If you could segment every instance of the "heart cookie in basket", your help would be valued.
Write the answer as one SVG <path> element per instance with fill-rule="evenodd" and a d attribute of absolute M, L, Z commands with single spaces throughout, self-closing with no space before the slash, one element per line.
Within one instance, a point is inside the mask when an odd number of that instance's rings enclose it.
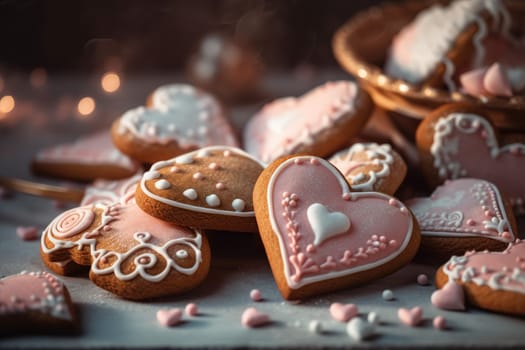
<path fill-rule="evenodd" d="M 40 248 L 42 260 L 51 269 L 58 273 L 67 274 L 76 272 L 78 266 L 83 266 L 90 269 L 90 279 L 100 287 L 125 298 L 137 300 L 180 293 L 195 287 L 203 281 L 209 269 L 210 259 L 210 251 L 206 238 L 200 231 L 174 225 L 155 218 L 143 212 L 131 199 L 126 203 L 118 203 L 110 205 L 96 204 L 70 209 L 53 220 L 43 233 Z M 68 270 L 74 266 L 74 271 Z"/>
<path fill-rule="evenodd" d="M 141 162 L 151 164 L 157 161 L 168 159 L 183 153 L 207 146 L 218 145 L 238 146 L 238 142 L 231 126 L 219 102 L 211 95 L 190 85 L 174 84 L 160 87 L 154 91 L 151 97 L 151 105 L 147 107 L 139 107 L 128 111 L 113 123 L 112 134 L 115 145 L 124 153 Z"/>
<path fill-rule="evenodd" d="M 406 201 L 407 205 L 415 215 L 419 223 L 422 239 L 420 251 L 426 256 L 436 256 L 448 258 L 452 255 L 459 255 L 468 250 L 485 250 L 500 251 L 505 249 L 509 243 L 516 239 L 516 222 L 510 205 L 501 194 L 497 187 L 491 183 L 483 180 L 468 178 L 453 180 L 448 180 L 434 191 L 429 198 L 416 198 Z"/>
<path fill-rule="evenodd" d="M 407 207 L 393 197 L 377 192 L 352 192 L 343 175 L 326 160 L 312 156 L 296 156 L 280 159 L 271 164 L 260 176 L 254 191 L 254 203 L 259 229 L 276 282 L 283 297 L 287 299 L 298 299 L 363 283 L 393 272 L 410 261 L 419 247 L 420 239 L 417 222 Z"/>
<path fill-rule="evenodd" d="M 416 140 L 420 154 L 421 168 L 429 183 L 433 186 L 437 185 L 448 179 L 455 179 L 463 177 L 469 177 L 482 179 L 492 182 L 507 196 L 518 213 L 522 212 L 525 195 L 525 183 L 519 178 L 525 169 L 525 138 L 521 137 L 518 142 L 506 143 L 490 120 L 488 115 L 480 109 L 470 105 L 462 104 L 450 104 L 437 109 L 426 117 L 417 129 Z"/>
<path fill-rule="evenodd" d="M 353 82 L 347 81 L 328 82 L 312 90 L 298 98 L 290 97 L 278 99 L 263 107 L 248 123 L 244 132 L 244 147 L 248 152 L 264 162 L 269 163 L 282 156 L 298 153 L 306 153 L 322 157 L 330 155 L 347 145 L 351 137 L 357 135 L 368 120 L 372 107 L 371 100 L 366 92 Z"/>

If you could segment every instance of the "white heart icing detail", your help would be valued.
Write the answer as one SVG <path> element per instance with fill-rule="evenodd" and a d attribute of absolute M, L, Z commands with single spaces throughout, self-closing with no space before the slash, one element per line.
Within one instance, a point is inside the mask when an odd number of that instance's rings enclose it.
<path fill-rule="evenodd" d="M 330 212 L 323 204 L 317 203 L 312 203 L 307 210 L 307 217 L 315 236 L 314 245 L 320 245 L 324 241 L 332 237 L 347 232 L 351 225 L 348 216 L 341 212 Z"/>

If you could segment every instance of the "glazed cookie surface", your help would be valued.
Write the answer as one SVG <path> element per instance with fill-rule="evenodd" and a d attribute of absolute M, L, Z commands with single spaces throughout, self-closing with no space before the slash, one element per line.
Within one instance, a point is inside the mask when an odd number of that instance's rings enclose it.
<path fill-rule="evenodd" d="M 117 203 L 110 206 L 99 204 L 80 207 L 69 210 L 57 217 L 44 231 L 41 241 L 41 256 L 46 265 L 58 273 L 69 274 L 67 269 L 60 270 L 56 266 L 72 264 L 89 267 L 91 280 L 100 287 L 124 298 L 138 300 L 176 294 L 194 288 L 204 280 L 209 269 L 210 259 L 210 250 L 206 239 L 200 231 L 174 225 L 155 218 L 143 212 L 132 199 L 125 203 Z"/>
<path fill-rule="evenodd" d="M 298 98 L 291 97 L 278 99 L 263 107 L 248 123 L 244 131 L 244 146 L 248 152 L 264 162 L 268 163 L 282 156 L 297 153 L 306 153 L 321 156 L 328 156 L 348 144 L 348 140 L 353 136 L 358 134 L 367 121 L 371 111 L 371 102 L 369 96 L 355 83 L 348 81 L 329 82 L 310 91 Z"/>
<path fill-rule="evenodd" d="M 133 175 L 142 169 L 140 164 L 123 154 L 113 145 L 110 134 L 106 131 L 102 131 L 91 135 L 77 139 L 75 142 L 58 145 L 44 149 L 37 153 L 32 162 L 32 169 L 37 174 L 67 179 L 84 181 L 93 180 L 98 178 L 109 179 L 122 179 Z"/>
<path fill-rule="evenodd" d="M 520 178 L 521 174 L 525 169 L 525 143 L 521 142 L 505 143 L 498 134 L 498 132 L 490 121 L 487 114 L 475 107 L 462 104 L 451 104 L 439 108 L 427 116 L 417 129 L 416 139 L 419 151 L 422 170 L 430 186 L 435 186 L 448 179 L 454 179 L 468 177 L 483 179 L 491 182 L 497 186 L 501 192 L 508 196 L 511 203 L 518 212 L 522 212 L 525 195 L 525 184 Z"/>
<path fill-rule="evenodd" d="M 510 206 L 504 199 L 495 185 L 483 180 L 467 178 L 446 181 L 444 185 L 438 187 L 429 198 L 416 198 L 406 201 L 407 205 L 415 215 L 420 227 L 422 238 L 421 250 L 423 250 L 425 255 L 445 257 L 462 254 L 468 250 L 504 250 L 510 242 L 514 241 L 517 237 L 516 223 Z"/>
<path fill-rule="evenodd" d="M 276 160 L 261 175 L 254 189 L 254 201 L 259 229 L 278 288 L 285 299 L 298 299 L 363 283 L 386 275 L 398 269 L 410 261 L 419 247 L 420 239 L 417 223 L 411 213 L 402 203 L 390 196 L 377 192 L 352 192 L 344 177 L 328 161 L 312 156 L 297 156 Z"/>
<path fill-rule="evenodd" d="M 173 84 L 160 87 L 154 91 L 151 97 L 151 107 L 139 107 L 128 111 L 115 121 L 112 127 L 112 134 L 115 145 L 124 153 L 135 159 L 148 164 L 167 159 L 198 148 L 214 145 L 238 146 L 238 142 L 231 126 L 220 103 L 211 95 L 190 85 L 178 84 Z"/>
<path fill-rule="evenodd" d="M 406 174 L 406 164 L 399 154 L 388 144 L 366 143 L 358 143 L 345 150 L 338 152 L 328 160 L 345 176 L 353 191 L 375 191 L 385 193 L 390 195 L 394 194 L 402 182 Z"/>
<path fill-rule="evenodd" d="M 77 323 L 73 305 L 66 286 L 55 276 L 47 272 L 28 272 L 24 271 L 19 274 L 8 276 L 0 279 L 0 325 L 0 334 L 52 332 L 61 332 L 74 330 Z"/>
<path fill-rule="evenodd" d="M 502 252 L 468 252 L 461 256 L 454 256 L 436 272 L 436 287 L 443 288 L 450 280 L 462 286 L 468 303 L 490 311 L 525 316 L 525 241 L 516 240 L 508 245 L 507 249 Z"/>
<path fill-rule="evenodd" d="M 84 206 L 94 204 L 110 205 L 121 201 L 126 202 L 132 197 L 133 197 L 138 183 L 142 177 L 142 173 L 139 173 L 131 177 L 124 179 L 115 181 L 103 180 L 99 179 L 95 181 L 85 189 L 84 195 L 80 203 L 80 206 Z"/>
<path fill-rule="evenodd" d="M 253 187 L 259 175 L 263 169 L 262 163 L 240 149 L 223 146 L 214 146 L 187 153 L 172 159 L 156 163 L 144 175 L 137 190 L 136 197 L 137 203 L 144 211 L 158 218 L 186 226 L 197 227 L 204 229 L 254 232 L 257 228 L 253 208 L 252 195 Z"/>

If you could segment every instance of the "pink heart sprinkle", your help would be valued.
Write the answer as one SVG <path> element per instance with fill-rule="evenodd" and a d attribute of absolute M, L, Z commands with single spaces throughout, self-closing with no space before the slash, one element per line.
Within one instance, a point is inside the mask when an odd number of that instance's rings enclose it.
<path fill-rule="evenodd" d="M 431 303 L 436 307 L 441 309 L 452 310 L 465 310 L 464 292 L 462 287 L 458 284 L 453 281 L 448 281 L 444 287 L 438 290 L 434 291 L 431 297 Z"/>
<path fill-rule="evenodd" d="M 503 96 L 510 97 L 513 95 L 511 86 L 507 76 L 501 65 L 495 62 L 487 71 L 484 77 L 483 82 L 484 88 L 490 93 L 497 96 Z"/>
<path fill-rule="evenodd" d="M 162 326 L 169 327 L 176 325 L 181 322 L 182 314 L 182 310 L 178 308 L 174 308 L 170 309 L 164 309 L 158 310 L 156 314 L 157 320 Z"/>
<path fill-rule="evenodd" d="M 330 306 L 330 313 L 333 318 L 338 321 L 343 322 L 347 322 L 358 314 L 358 307 L 354 304 L 350 304 L 332 303 Z"/>
<path fill-rule="evenodd" d="M 35 240 L 39 238 L 38 231 L 37 227 L 31 226 L 20 226 L 16 228 L 16 232 L 17 234 L 22 240 L 27 241 Z"/>
<path fill-rule="evenodd" d="M 398 311 L 398 317 L 400 321 L 406 325 L 413 327 L 417 326 L 422 320 L 423 312 L 421 307 L 418 306 L 411 309 L 399 308 Z"/>
<path fill-rule="evenodd" d="M 263 313 L 252 307 L 246 309 L 243 313 L 241 317 L 241 324 L 245 327 L 251 328 L 258 327 L 262 326 L 270 322 L 270 318 L 267 314 Z"/>
<path fill-rule="evenodd" d="M 487 92 L 484 87 L 483 82 L 484 77 L 487 71 L 487 68 L 482 68 L 470 71 L 469 71 L 460 75 L 460 81 L 464 90 L 469 94 L 476 96 L 487 95 Z"/>

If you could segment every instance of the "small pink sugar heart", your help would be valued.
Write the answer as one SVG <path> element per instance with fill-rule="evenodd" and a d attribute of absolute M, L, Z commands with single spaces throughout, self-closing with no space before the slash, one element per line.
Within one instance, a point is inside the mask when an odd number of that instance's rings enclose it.
<path fill-rule="evenodd" d="M 330 306 L 330 313 L 333 318 L 338 321 L 342 322 L 346 322 L 358 315 L 358 307 L 354 304 L 350 304 L 332 303 Z"/>
<path fill-rule="evenodd" d="M 35 240 L 39 238 L 38 231 L 39 230 L 35 227 L 31 226 L 20 226 L 16 228 L 16 232 L 17 234 L 22 240 L 27 241 Z"/>
<path fill-rule="evenodd" d="M 482 95 L 486 95 L 489 93 L 485 89 L 483 84 L 483 80 L 488 69 L 487 67 L 466 72 L 460 75 L 460 81 L 464 90 L 468 93 L 477 96 Z"/>
<path fill-rule="evenodd" d="M 421 307 L 418 306 L 411 309 L 399 308 L 398 311 L 398 317 L 401 322 L 409 326 L 414 327 L 418 325 L 422 320 L 423 312 Z"/>
<path fill-rule="evenodd" d="M 270 318 L 267 314 L 263 313 L 252 307 L 246 309 L 243 313 L 241 317 L 241 322 L 244 327 L 252 328 L 262 326 L 270 322 Z"/>
<path fill-rule="evenodd" d="M 438 308 L 442 309 L 451 310 L 465 310 L 464 292 L 462 287 L 458 284 L 453 281 L 448 281 L 444 287 L 433 292 L 431 299 L 431 303 Z"/>
<path fill-rule="evenodd" d="M 177 308 L 173 308 L 171 309 L 164 309 L 158 310 L 156 315 L 157 319 L 157 320 L 162 326 L 169 327 L 173 326 L 179 323 L 180 323 L 182 316 L 183 313 L 181 309 Z"/>
<path fill-rule="evenodd" d="M 503 96 L 510 97 L 513 95 L 511 86 L 509 80 L 503 67 L 499 63 L 494 63 L 487 71 L 485 75 L 483 80 L 484 88 L 490 93 L 497 96 Z"/>

